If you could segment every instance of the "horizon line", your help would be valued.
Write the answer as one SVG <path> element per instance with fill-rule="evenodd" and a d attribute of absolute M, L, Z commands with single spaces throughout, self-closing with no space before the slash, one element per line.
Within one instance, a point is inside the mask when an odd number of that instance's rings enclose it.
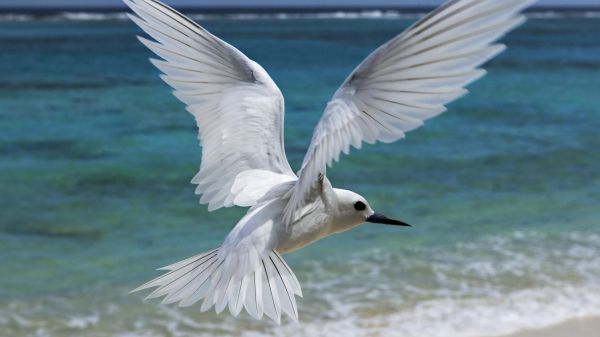
<path fill-rule="evenodd" d="M 333 12 L 356 11 L 371 11 L 375 10 L 392 11 L 421 12 L 431 10 L 438 6 L 422 5 L 394 6 L 385 5 L 379 6 L 362 6 L 358 5 L 340 6 L 302 6 L 298 5 L 280 6 L 259 5 L 255 6 L 211 6 L 202 5 L 200 6 L 178 6 L 177 9 L 182 12 L 187 12 L 202 11 L 210 14 L 233 13 L 279 13 L 283 12 L 298 13 Z M 29 6 L 8 6 L 0 5 L 0 13 L 37 14 L 48 14 L 66 12 L 86 12 L 111 13 L 128 12 L 127 7 L 121 6 L 61 6 L 51 7 Z M 600 10 L 600 5 L 544 5 L 528 8 L 526 12 L 543 11 L 575 11 Z"/>

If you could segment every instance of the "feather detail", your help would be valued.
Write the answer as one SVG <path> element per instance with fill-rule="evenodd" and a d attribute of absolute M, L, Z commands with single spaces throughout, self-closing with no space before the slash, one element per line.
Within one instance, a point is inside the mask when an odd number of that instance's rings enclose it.
<path fill-rule="evenodd" d="M 236 205 L 246 207 L 254 205 L 270 188 L 280 183 L 296 178 L 286 159 L 283 141 L 283 95 L 264 69 L 235 48 L 211 34 L 203 28 L 178 12 L 156 0 L 123 0 L 136 13 L 128 15 L 132 21 L 145 31 L 153 40 L 140 37 L 139 40 L 162 59 L 150 61 L 164 74 L 160 77 L 175 90 L 174 95 L 187 105 L 187 109 L 196 119 L 202 151 L 202 159 L 199 172 L 191 181 L 197 185 L 196 194 L 203 194 L 199 202 L 208 204 L 209 210 Z M 260 190 L 247 187 L 251 181 L 253 186 L 260 185 Z M 237 179 L 242 174 L 244 179 Z"/>
<path fill-rule="evenodd" d="M 339 159 L 341 153 L 349 153 L 350 147 L 359 148 L 363 142 L 371 144 L 377 141 L 389 143 L 404 138 L 406 133 L 423 125 L 425 121 L 446 111 L 446 105 L 467 93 L 465 86 L 484 75 L 485 71 L 478 67 L 504 50 L 504 45 L 493 43 L 526 20 L 520 12 L 535 2 L 534 0 L 450 0 L 369 55 L 347 78 L 331 99 L 314 131 L 312 140 L 298 174 L 299 178 L 284 212 L 284 222 L 289 225 L 301 214 L 300 210 L 309 202 L 319 175 L 326 174 L 326 168 Z"/>
<path fill-rule="evenodd" d="M 206 311 L 213 307 L 218 314 L 227 307 L 233 316 L 238 316 L 243 307 L 254 318 L 261 319 L 264 314 L 279 324 L 282 312 L 294 321 L 298 322 L 298 314 L 295 296 L 302 296 L 299 283 L 296 277 L 280 255 L 274 250 L 268 251 L 261 255 L 254 255 L 248 254 L 244 256 L 235 252 L 223 252 L 223 247 L 218 249 L 183 260 L 161 269 L 170 271 L 150 281 L 132 291 L 136 292 L 151 288 L 156 288 L 146 299 L 164 297 L 162 303 L 166 304 L 177 303 L 184 308 L 204 300 L 200 311 Z M 258 261 L 248 261 L 255 257 Z"/>

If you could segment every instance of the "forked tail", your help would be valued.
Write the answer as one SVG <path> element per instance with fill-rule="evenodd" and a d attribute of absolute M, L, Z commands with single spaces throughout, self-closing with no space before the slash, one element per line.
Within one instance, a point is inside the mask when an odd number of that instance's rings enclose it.
<path fill-rule="evenodd" d="M 237 316 L 243 308 L 254 318 L 261 319 L 264 313 L 279 324 L 282 311 L 295 321 L 298 321 L 297 305 L 295 299 L 296 295 L 302 297 L 301 289 L 298 281 L 293 272 L 278 253 L 272 250 L 260 255 L 255 253 L 241 254 L 227 254 L 219 248 L 206 253 L 200 254 L 159 269 L 169 271 L 165 274 L 131 291 L 135 292 L 146 289 L 158 287 L 146 299 L 158 298 L 164 296 L 162 303 L 178 303 L 182 307 L 190 306 L 204 298 L 200 311 L 205 312 L 215 305 L 216 312 L 221 313 L 227 305 L 232 316 Z"/>

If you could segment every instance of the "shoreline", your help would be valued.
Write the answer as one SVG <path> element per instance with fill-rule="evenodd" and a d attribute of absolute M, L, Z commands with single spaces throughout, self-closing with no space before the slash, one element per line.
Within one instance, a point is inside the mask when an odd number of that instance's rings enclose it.
<path fill-rule="evenodd" d="M 594 317 L 575 319 L 570 320 L 550 327 L 532 330 L 527 330 L 508 335 L 501 336 L 503 337 L 571 337 L 575 336 L 580 337 L 598 337 L 600 333 L 600 316 Z"/>

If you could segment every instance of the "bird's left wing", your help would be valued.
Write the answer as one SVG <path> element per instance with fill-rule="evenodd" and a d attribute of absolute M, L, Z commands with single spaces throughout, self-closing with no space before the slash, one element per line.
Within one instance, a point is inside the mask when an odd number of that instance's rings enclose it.
<path fill-rule="evenodd" d="M 156 41 L 139 38 L 150 49 L 164 60 L 150 60 L 165 74 L 160 77 L 175 89 L 174 95 L 187 105 L 187 110 L 195 117 L 199 131 L 202 150 L 201 169 L 191 182 L 198 185 L 195 193 L 203 195 L 200 201 L 209 204 L 209 210 L 236 205 L 241 206 L 252 206 L 275 185 L 297 179 L 289 165 L 284 152 L 283 133 L 284 104 L 281 92 L 263 68 L 232 46 L 221 40 L 178 12 L 156 0 L 123 0 L 136 13 L 129 17 Z"/>
<path fill-rule="evenodd" d="M 341 152 L 348 154 L 351 146 L 359 149 L 362 143 L 393 142 L 404 137 L 405 133 L 423 125 L 424 121 L 446 111 L 445 105 L 467 93 L 464 87 L 484 75 L 485 71 L 477 68 L 506 48 L 495 41 L 525 21 L 520 12 L 536 1 L 528 0 L 451 0 L 417 22 L 402 33 L 377 49 L 355 69 L 333 96 L 314 131 L 312 140 L 303 162 L 297 183 L 293 190 L 284 217 L 288 224 L 298 217 L 320 175 L 325 174 L 326 166 L 338 160 Z"/>

